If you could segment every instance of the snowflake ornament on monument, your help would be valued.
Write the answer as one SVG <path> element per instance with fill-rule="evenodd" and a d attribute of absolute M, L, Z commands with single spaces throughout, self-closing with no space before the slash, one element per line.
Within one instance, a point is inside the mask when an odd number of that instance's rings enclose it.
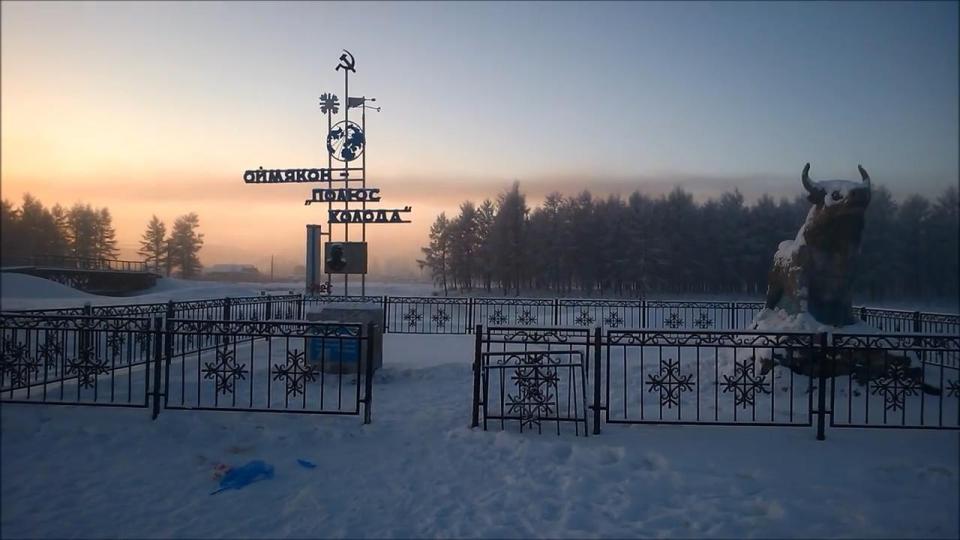
<path fill-rule="evenodd" d="M 327 114 L 337 114 L 339 111 L 339 99 L 335 94 L 329 93 L 325 93 L 320 96 L 320 108 L 322 113 Z"/>

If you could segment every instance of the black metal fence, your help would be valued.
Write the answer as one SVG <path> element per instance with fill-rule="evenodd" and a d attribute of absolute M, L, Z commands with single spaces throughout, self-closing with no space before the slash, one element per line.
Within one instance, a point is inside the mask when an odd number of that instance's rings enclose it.
<path fill-rule="evenodd" d="M 381 305 L 384 312 L 383 328 L 390 333 L 471 334 L 475 325 L 498 326 L 539 327 L 549 326 L 591 328 L 598 326 L 609 329 L 634 328 L 704 331 L 726 331 L 748 329 L 764 306 L 763 302 L 679 301 L 628 299 L 520 298 L 471 297 L 327 296 L 310 296 L 303 299 L 303 307 L 306 311 L 337 303 L 373 303 Z M 861 320 L 883 331 L 949 334 L 960 334 L 960 315 L 861 308 L 856 308 L 855 312 Z"/>
<path fill-rule="evenodd" d="M 47 316 L 2 314 L 0 318 L 0 401 L 20 403 L 46 403 L 146 407 L 151 386 L 149 364 L 156 353 L 161 319 L 133 318 Z"/>
<path fill-rule="evenodd" d="M 830 427 L 850 427 L 945 428 L 960 429 L 960 336 L 884 334 L 846 335 L 833 335 L 830 354 L 830 363 L 835 373 L 829 383 Z"/>
<path fill-rule="evenodd" d="M 476 327 L 472 424 L 539 431 L 555 425 L 559 435 L 562 422 L 574 423 L 599 434 L 601 424 L 678 424 L 810 427 L 816 422 L 817 439 L 825 439 L 825 427 L 960 429 L 960 337 L 931 334 L 868 335 L 709 331 L 631 330 L 556 328 Z"/>
<path fill-rule="evenodd" d="M 162 409 L 226 410 L 344 415 L 364 415 L 365 424 L 371 421 L 374 325 L 272 321 L 189 320 L 170 317 L 112 317 L 83 315 L 0 314 L 0 402 L 142 407 L 151 405 L 154 419 Z M 285 305 L 272 303 L 269 308 L 286 309 Z"/>
<path fill-rule="evenodd" d="M 918 311 L 909 311 L 878 309 L 863 307 L 856 309 L 860 320 L 882 331 L 890 333 L 904 333 L 947 334 L 960 335 L 960 315 L 935 313 L 926 313 Z"/>
<path fill-rule="evenodd" d="M 784 365 L 792 365 L 797 359 L 814 360 L 814 334 L 734 332 L 611 330 L 604 337 L 602 344 L 605 354 L 604 365 L 605 421 L 609 423 L 742 424 L 777 426 L 808 426 L 812 424 L 813 396 L 811 378 L 797 375 Z"/>
<path fill-rule="evenodd" d="M 259 321 L 219 321 L 168 319 L 164 333 L 164 407 L 170 409 L 213 410 L 235 410 L 259 412 L 291 412 L 315 414 L 359 415 L 363 404 L 364 422 L 370 423 L 372 402 L 373 348 L 369 345 L 374 328 L 356 324 Z M 213 340 L 213 347 L 197 349 L 179 344 L 192 340 L 200 341 Z"/>
<path fill-rule="evenodd" d="M 728 331 L 748 329 L 764 304 L 760 302 L 725 302 L 605 299 L 367 296 L 306 296 L 298 294 L 285 294 L 173 302 L 165 303 L 102 306 L 22 311 L 26 313 L 73 316 L 79 315 L 119 317 L 159 316 L 187 319 L 230 320 L 300 320 L 307 313 L 327 306 L 348 303 L 380 304 L 384 314 L 382 325 L 385 333 L 449 334 L 471 334 L 475 325 L 496 326 L 541 327 L 545 326 L 618 329 L 632 328 L 703 331 Z M 863 308 L 855 308 L 855 313 L 862 321 L 884 332 L 960 335 L 960 315 Z"/>

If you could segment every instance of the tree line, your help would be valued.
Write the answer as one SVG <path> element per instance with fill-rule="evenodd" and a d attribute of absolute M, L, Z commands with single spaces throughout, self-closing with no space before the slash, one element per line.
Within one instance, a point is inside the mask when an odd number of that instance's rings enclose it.
<path fill-rule="evenodd" d="M 552 192 L 539 207 L 529 208 L 517 182 L 493 201 L 486 199 L 478 206 L 467 200 L 460 205 L 458 215 L 449 218 L 442 212 L 432 225 L 419 267 L 429 271 L 435 283 L 444 290 L 496 289 L 505 294 L 538 291 L 565 294 L 640 296 L 650 293 L 726 293 L 763 296 L 773 255 L 781 241 L 794 238 L 811 206 L 804 196 L 776 201 L 766 194 L 750 205 L 737 190 L 698 204 L 691 194 L 678 187 L 665 196 L 653 197 L 637 192 L 627 196 L 594 197 L 588 190 L 571 197 Z M 856 285 L 859 294 L 873 300 L 900 298 L 955 298 L 958 293 L 958 237 L 960 206 L 957 189 L 951 186 L 933 201 L 915 193 L 898 203 L 884 187 L 875 187 L 866 213 Z"/>
<path fill-rule="evenodd" d="M 96 208 L 88 204 L 77 203 L 68 209 L 58 204 L 48 208 L 30 194 L 25 194 L 19 208 L 5 198 L 0 205 L 0 258 L 6 264 L 15 264 L 17 260 L 37 256 L 66 256 L 99 259 L 116 259 L 118 255 L 116 234 L 108 207 Z M 176 218 L 169 236 L 163 221 L 153 216 L 142 236 L 138 252 L 155 272 L 189 278 L 198 275 L 202 267 L 198 255 L 203 243 L 203 234 L 197 232 L 199 218 L 194 212 Z"/>

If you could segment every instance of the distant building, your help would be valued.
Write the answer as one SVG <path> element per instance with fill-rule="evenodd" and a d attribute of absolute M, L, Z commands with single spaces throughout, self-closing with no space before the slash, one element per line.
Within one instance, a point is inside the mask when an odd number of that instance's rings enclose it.
<path fill-rule="evenodd" d="M 259 271 L 254 265 L 248 264 L 215 264 L 204 269 L 203 277 L 210 280 L 225 281 L 262 281 L 263 277 Z"/>

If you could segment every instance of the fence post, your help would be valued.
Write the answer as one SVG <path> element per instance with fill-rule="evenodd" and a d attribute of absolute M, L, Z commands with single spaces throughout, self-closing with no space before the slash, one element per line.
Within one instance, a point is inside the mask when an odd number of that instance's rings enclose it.
<path fill-rule="evenodd" d="M 641 318 L 641 328 L 647 328 L 647 318 L 648 320 L 647 311 L 647 307 L 646 300 L 642 299 L 640 302 Z"/>
<path fill-rule="evenodd" d="M 231 321 L 231 301 L 230 297 L 225 297 L 224 302 L 222 314 L 222 321 Z M 222 339 L 222 343 L 225 344 L 229 343 L 229 336 L 224 335 Z"/>
<path fill-rule="evenodd" d="M 922 332 L 921 312 L 916 310 L 913 314 L 913 332 L 918 333 Z"/>
<path fill-rule="evenodd" d="M 600 327 L 596 327 L 595 332 L 594 347 L 595 351 L 594 356 L 594 396 L 593 413 L 594 417 L 593 422 L 593 434 L 596 435 L 600 434 L 601 408 L 601 350 L 602 331 Z"/>
<path fill-rule="evenodd" d="M 559 298 L 554 298 L 553 315 L 553 324 L 557 327 L 560 323 L 560 302 Z"/>
<path fill-rule="evenodd" d="M 167 304 L 165 318 L 167 320 L 173 319 L 175 316 L 175 305 L 174 301 L 170 300 Z"/>
<path fill-rule="evenodd" d="M 163 317 L 155 317 L 153 333 L 154 341 L 153 362 L 154 360 L 153 373 L 154 380 L 153 385 L 152 412 L 152 421 L 158 417 L 160 410 L 161 382 L 160 381 L 160 366 L 162 359 L 162 340 L 164 336 L 164 332 L 162 332 L 163 324 Z"/>
<path fill-rule="evenodd" d="M 826 382 L 826 371 L 829 363 L 828 354 L 828 333 L 819 333 L 819 344 L 817 356 L 818 378 L 817 433 L 817 440 L 825 440 L 825 424 Z"/>
<path fill-rule="evenodd" d="M 163 386 L 164 390 L 164 406 L 169 402 L 170 377 L 170 365 L 174 350 L 174 345 L 173 322 L 175 314 L 173 301 L 169 301 L 168 304 L 163 336 L 163 346 L 164 380 Z"/>
<path fill-rule="evenodd" d="M 297 320 L 302 320 L 304 317 L 304 302 L 305 302 L 303 293 L 298 295 L 297 304 L 297 310 L 296 312 Z"/>
<path fill-rule="evenodd" d="M 729 329 L 733 330 L 737 329 L 737 302 L 733 301 L 729 303 L 730 310 L 729 317 Z"/>
<path fill-rule="evenodd" d="M 468 296 L 467 311 L 467 321 L 465 326 L 467 334 L 469 334 L 473 326 L 473 317 L 474 299 L 471 295 L 469 298 Z"/>
<path fill-rule="evenodd" d="M 372 391 L 373 387 L 372 380 L 374 371 L 373 367 L 374 359 L 374 333 L 375 323 L 371 322 L 366 325 L 366 357 L 365 375 L 364 424 L 370 424 L 372 415 Z"/>
<path fill-rule="evenodd" d="M 88 349 L 93 345 L 93 335 L 91 330 L 84 330 L 80 332 L 80 350 L 82 355 L 88 354 Z M 82 314 L 86 317 L 92 317 L 93 313 L 92 306 L 88 301 L 83 306 Z M 87 325 L 87 328 L 90 328 L 94 325 Z M 87 358 L 84 358 L 83 362 L 87 362 Z"/>
<path fill-rule="evenodd" d="M 269 320 L 274 318 L 274 315 L 272 301 L 272 296 L 267 294 L 266 301 L 266 312 L 263 320 Z"/>
<path fill-rule="evenodd" d="M 388 319 L 389 299 L 388 295 L 384 294 L 382 302 L 383 310 L 383 332 L 386 333 L 388 332 Z"/>
<path fill-rule="evenodd" d="M 474 329 L 475 335 L 475 354 L 473 366 L 473 388 L 472 417 L 471 428 L 479 427 L 480 373 L 480 367 L 482 348 L 482 325 L 476 325 Z"/>
<path fill-rule="evenodd" d="M 867 318 L 866 310 L 866 306 L 862 306 L 859 311 L 860 312 L 859 317 L 861 321 L 866 322 Z"/>

